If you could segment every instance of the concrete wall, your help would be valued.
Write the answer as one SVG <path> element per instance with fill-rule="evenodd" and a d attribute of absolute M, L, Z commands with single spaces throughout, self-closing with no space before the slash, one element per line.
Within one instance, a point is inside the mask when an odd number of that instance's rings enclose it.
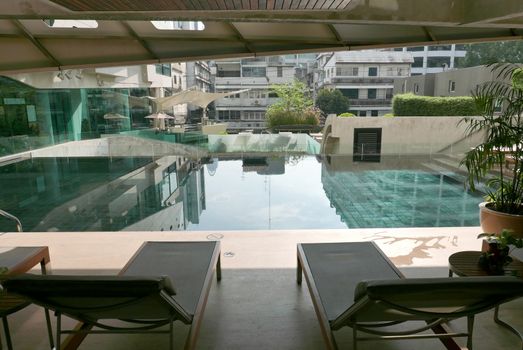
<path fill-rule="evenodd" d="M 353 154 L 354 128 L 382 128 L 381 155 L 413 155 L 430 154 L 441 152 L 456 154 L 460 154 L 478 144 L 482 138 L 480 134 L 470 138 L 465 138 L 465 123 L 459 124 L 461 117 L 400 117 L 390 118 L 386 117 L 370 118 L 363 118 L 353 117 L 345 118 L 332 116 L 327 118 L 325 125 L 322 147 L 322 153 L 331 154 Z"/>

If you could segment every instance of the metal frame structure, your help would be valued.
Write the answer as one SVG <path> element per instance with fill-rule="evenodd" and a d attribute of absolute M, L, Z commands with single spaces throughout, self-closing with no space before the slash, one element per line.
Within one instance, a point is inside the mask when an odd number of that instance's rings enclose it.
<path fill-rule="evenodd" d="M 520 40 L 523 36 L 523 3 L 518 0 L 400 0 L 380 1 L 358 0 L 208 0 L 169 1 L 151 0 L 106 1 L 100 0 L 11 0 L 0 2 L 0 74 L 8 73 L 156 63 L 280 54 L 395 47 L 496 40 Z M 158 30 L 150 20 L 177 21 L 202 21 L 204 30 Z M 44 23 L 45 19 L 97 20 L 97 28 L 53 28 Z"/>

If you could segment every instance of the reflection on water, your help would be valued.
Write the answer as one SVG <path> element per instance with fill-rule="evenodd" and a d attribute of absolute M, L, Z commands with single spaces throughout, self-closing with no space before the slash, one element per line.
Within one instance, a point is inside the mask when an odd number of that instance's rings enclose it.
<path fill-rule="evenodd" d="M 462 185 L 450 174 L 436 174 L 423 169 L 423 162 L 418 159 L 404 160 L 391 168 L 385 160 L 381 166 L 389 169 L 378 170 L 379 165 L 355 163 L 349 158 L 334 162 L 309 156 L 222 156 L 218 158 L 192 159 L 179 156 L 167 156 L 156 159 L 123 157 L 117 158 L 44 158 L 28 160 L 0 167 L 0 207 L 20 218 L 26 231 L 108 231 L 133 230 L 213 230 L 356 228 L 365 227 L 466 226 L 478 224 L 477 205 L 482 199 L 464 191 Z M 15 228 L 10 221 L 0 219 L 0 231 L 11 231 Z"/>

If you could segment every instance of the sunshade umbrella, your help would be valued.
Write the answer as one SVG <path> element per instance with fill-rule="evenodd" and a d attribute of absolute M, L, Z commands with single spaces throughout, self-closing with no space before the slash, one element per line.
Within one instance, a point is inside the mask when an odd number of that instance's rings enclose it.
<path fill-rule="evenodd" d="M 175 117 L 169 115 L 161 112 L 157 113 L 155 113 L 147 116 L 144 118 L 151 119 L 175 119 Z"/>

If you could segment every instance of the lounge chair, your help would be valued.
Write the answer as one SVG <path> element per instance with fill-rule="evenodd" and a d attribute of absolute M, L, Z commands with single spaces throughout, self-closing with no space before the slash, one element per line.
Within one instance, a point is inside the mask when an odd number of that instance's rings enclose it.
<path fill-rule="evenodd" d="M 378 247 L 371 242 L 350 243 L 298 244 L 298 283 L 301 283 L 302 270 L 305 276 L 326 344 L 328 349 L 337 349 L 333 332 L 347 326 L 353 328 L 353 349 L 356 350 L 359 340 L 439 338 L 445 343 L 453 342 L 452 337 L 467 337 L 467 348 L 471 350 L 474 318 L 475 314 L 491 309 L 502 303 L 523 296 L 523 280 L 515 277 L 504 276 L 482 277 L 405 279 Z M 446 321 L 467 316 L 467 332 L 449 332 Z M 412 323 L 409 329 L 393 327 L 401 323 L 410 321 L 424 321 Z M 359 337 L 359 331 L 374 335 L 370 337 Z M 434 333 L 423 332 L 432 329 Z"/>
<path fill-rule="evenodd" d="M 67 341 L 79 344 L 88 333 L 169 333 L 170 348 L 173 349 L 173 323 L 177 320 L 191 326 L 185 344 L 185 349 L 193 349 L 210 288 L 214 270 L 216 266 L 218 281 L 221 277 L 219 258 L 219 242 L 147 242 L 131 259 L 118 276 L 66 276 L 50 275 L 46 276 L 28 275 L 21 275 L 5 281 L 4 285 L 9 292 L 19 294 L 38 304 L 55 311 L 57 318 L 57 350 L 60 350 L 60 335 L 65 334 L 77 334 L 77 339 Z M 62 314 L 80 321 L 84 324 L 72 330 L 62 330 L 61 318 Z M 167 330 L 155 329 L 165 325 L 169 326 Z M 115 324 L 114 319 L 123 321 Z"/>

